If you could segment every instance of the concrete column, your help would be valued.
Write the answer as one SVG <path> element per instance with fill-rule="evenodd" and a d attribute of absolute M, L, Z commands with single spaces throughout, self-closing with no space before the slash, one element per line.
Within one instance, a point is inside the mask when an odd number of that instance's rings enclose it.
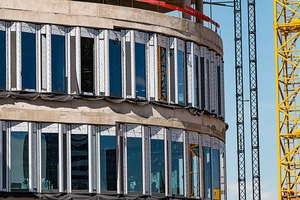
<path fill-rule="evenodd" d="M 191 6 L 191 0 L 183 0 L 182 3 L 183 4 L 182 7 L 185 8 L 185 5 Z M 191 16 L 187 14 L 183 13 L 182 12 L 182 16 L 183 18 L 191 20 Z"/>
<path fill-rule="evenodd" d="M 203 13 L 203 0 L 196 0 L 195 2 L 196 6 L 196 10 L 201 11 L 199 12 Z M 201 24 L 203 24 L 203 20 L 197 19 L 197 23 L 198 22 Z"/>

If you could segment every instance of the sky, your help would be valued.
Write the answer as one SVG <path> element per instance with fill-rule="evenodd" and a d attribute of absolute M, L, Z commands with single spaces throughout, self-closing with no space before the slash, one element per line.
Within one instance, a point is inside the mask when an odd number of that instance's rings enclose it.
<path fill-rule="evenodd" d="M 278 199 L 278 192 L 277 185 L 278 181 L 277 170 L 277 149 L 275 111 L 275 70 L 273 19 L 273 0 L 264 0 L 262 1 L 256 1 L 257 39 L 258 76 L 259 98 L 259 122 L 260 144 L 261 180 L 261 184 L 262 200 L 268 200 Z M 235 107 L 235 82 L 234 59 L 234 45 L 233 8 L 219 7 L 213 6 L 213 19 L 219 23 L 221 27 L 219 33 L 223 40 L 225 71 L 225 86 L 226 122 L 229 126 L 227 133 L 226 143 L 227 153 L 227 190 L 228 200 L 238 200 L 237 170 L 236 120 Z M 247 199 L 252 199 L 251 155 L 250 123 L 249 102 L 245 102 L 245 111 L 246 159 Z M 243 0 L 242 8 L 243 26 L 243 41 L 244 69 L 244 100 L 249 99 L 248 58 L 248 42 L 247 33 L 248 29 L 247 14 L 247 1 Z"/>

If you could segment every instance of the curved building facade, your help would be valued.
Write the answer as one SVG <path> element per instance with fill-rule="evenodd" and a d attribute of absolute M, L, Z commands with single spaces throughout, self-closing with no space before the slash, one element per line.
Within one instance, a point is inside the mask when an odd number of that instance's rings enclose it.
<path fill-rule="evenodd" d="M 170 16 L 165 14 L 168 10 L 144 3 L 132 1 L 105 1 L 97 2 L 58 0 L 0 0 L 0 186 L 1 196 L 14 198 L 79 199 L 208 199 L 215 200 L 226 199 L 225 134 L 226 130 L 224 104 L 224 82 L 222 41 L 218 34 L 195 20 Z M 178 6 L 180 1 L 168 1 Z"/>

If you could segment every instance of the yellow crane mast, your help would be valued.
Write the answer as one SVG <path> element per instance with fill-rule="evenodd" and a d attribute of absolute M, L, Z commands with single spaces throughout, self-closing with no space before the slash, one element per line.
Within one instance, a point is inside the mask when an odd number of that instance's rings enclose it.
<path fill-rule="evenodd" d="M 278 144 L 278 171 L 279 182 L 278 187 L 279 195 L 279 199 L 289 200 L 294 199 L 300 199 L 300 156 L 299 152 L 300 144 L 300 91 L 300 42 L 299 38 L 300 34 L 300 14 L 299 10 L 300 6 L 300 1 L 284 0 L 274 0 L 274 22 L 275 44 L 275 58 L 276 74 L 276 116 Z"/>

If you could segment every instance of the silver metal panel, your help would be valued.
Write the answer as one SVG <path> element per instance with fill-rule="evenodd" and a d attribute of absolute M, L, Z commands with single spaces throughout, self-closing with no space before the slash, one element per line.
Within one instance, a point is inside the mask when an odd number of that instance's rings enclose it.
<path fill-rule="evenodd" d="M 76 27 L 75 30 L 75 37 L 76 45 L 75 43 L 76 65 L 76 80 L 78 88 L 78 92 L 81 93 L 81 35 L 80 37 L 81 33 L 80 27 Z"/>
<path fill-rule="evenodd" d="M 175 97 L 175 102 L 172 103 L 178 104 L 178 57 L 179 43 L 181 43 L 179 39 L 175 38 L 173 43 L 172 44 L 174 47 L 174 79 L 175 91 L 172 91 L 176 94 L 174 95 Z M 171 93 L 173 92 L 171 91 L 170 91 Z"/>
<path fill-rule="evenodd" d="M 217 94 L 216 96 L 217 88 L 217 84 L 216 61 L 216 53 L 212 51 L 210 51 L 210 63 L 209 76 L 210 92 L 209 90 L 210 94 L 210 112 L 214 114 L 217 114 L 216 109 L 216 104 Z"/>
<path fill-rule="evenodd" d="M 6 90 L 10 91 L 11 89 L 11 69 L 12 71 L 11 62 L 11 23 L 6 22 L 6 49 L 7 47 L 6 56 Z"/>
<path fill-rule="evenodd" d="M 202 135 L 202 146 L 209 147 L 211 147 L 211 139 L 209 135 Z"/>
<path fill-rule="evenodd" d="M 212 149 L 214 149 L 219 150 L 220 148 L 219 139 L 215 138 L 216 137 L 211 137 L 211 145 Z"/>
<path fill-rule="evenodd" d="M 149 195 L 150 193 L 150 186 L 151 188 L 150 179 L 151 175 L 150 168 L 151 163 L 150 158 L 151 160 L 150 151 L 150 128 L 145 126 L 143 126 L 142 138 L 142 142 L 143 148 L 142 146 L 143 164 L 143 194 L 145 195 Z"/>
<path fill-rule="evenodd" d="M 88 125 L 70 125 L 70 128 L 71 134 L 88 134 Z"/>
<path fill-rule="evenodd" d="M 16 22 L 15 24 L 16 38 L 16 90 L 20 91 L 21 89 L 22 91 L 22 77 L 21 73 L 22 69 L 21 70 L 22 65 L 22 61 L 21 52 L 22 52 L 21 45 L 21 24 L 20 22 Z"/>
<path fill-rule="evenodd" d="M 130 53 L 126 51 L 126 42 L 130 42 L 131 37 L 130 36 L 131 31 L 126 30 L 122 30 L 121 33 L 121 42 L 122 56 L 122 60 L 125 60 L 122 63 L 122 81 L 124 84 L 123 83 L 122 96 L 123 96 L 127 98 L 131 98 L 131 93 L 129 96 L 127 93 L 127 77 L 129 76 L 131 79 L 131 75 L 127 74 L 127 70 L 129 67 L 131 72 L 131 66 L 127 66 L 127 61 L 126 63 L 127 54 Z"/>
<path fill-rule="evenodd" d="M 183 142 L 184 140 L 184 131 L 179 129 L 170 129 L 170 137 L 171 141 L 179 142 Z"/>
<path fill-rule="evenodd" d="M 101 135 L 106 136 L 116 136 L 116 127 L 114 126 L 101 126 L 100 129 L 101 131 Z"/>
<path fill-rule="evenodd" d="M 0 121 L 0 147 L 1 145 L 0 150 L 0 159 L 1 157 L 0 162 L 0 191 L 3 191 L 3 175 L 4 177 L 3 171 L 3 167 L 6 167 L 6 164 L 3 163 L 3 156 L 5 156 L 3 151 L 3 128 L 2 124 L 5 122 Z"/>
<path fill-rule="evenodd" d="M 188 97 L 187 101 L 188 105 L 190 105 L 194 107 L 194 75 L 193 77 L 194 71 L 194 46 L 195 44 L 191 42 L 187 42 L 186 45 L 187 53 L 186 51 L 187 57 L 186 55 L 187 61 L 186 59 L 187 73 L 186 77 L 187 89 L 187 93 L 188 93 L 187 97 Z"/>
<path fill-rule="evenodd" d="M 165 138 L 165 128 L 156 126 L 150 126 L 151 135 L 151 139 L 155 139 L 164 140 Z"/>
<path fill-rule="evenodd" d="M 64 166 L 64 162 L 66 159 L 65 157 L 64 159 L 63 152 L 63 131 L 64 127 L 63 126 L 65 125 L 59 124 L 59 137 L 58 141 L 59 147 L 59 171 L 58 169 L 59 177 L 59 192 L 63 192 L 64 190 L 63 185 L 64 187 L 64 174 L 63 170 Z"/>
<path fill-rule="evenodd" d="M 136 72 L 135 74 L 136 70 L 135 57 L 135 41 L 136 43 L 135 39 L 138 34 L 135 33 L 135 31 L 130 31 L 130 37 L 131 43 L 130 41 L 131 56 L 130 54 L 131 60 L 131 71 L 130 69 L 131 73 L 131 96 L 132 98 L 136 98 Z"/>
<path fill-rule="evenodd" d="M 221 68 L 220 72 L 221 76 L 221 108 L 222 106 L 221 111 L 223 119 L 225 119 L 225 92 L 224 77 L 224 63 L 222 57 L 221 60 L 222 58 L 221 63 Z"/>
<path fill-rule="evenodd" d="M 148 101 L 151 101 L 152 99 L 156 101 L 158 101 L 158 57 L 158 52 L 157 54 L 158 47 L 157 34 L 152 34 L 151 36 L 150 34 L 150 39 L 147 46 L 148 46 L 148 90 Z"/>
<path fill-rule="evenodd" d="M 107 35 L 108 31 L 106 29 L 105 31 L 101 31 L 99 35 L 99 81 L 100 87 L 99 85 L 100 95 L 107 95 L 106 92 L 107 79 L 106 77 L 107 73 L 106 70 L 108 65 L 106 63 L 108 59 L 108 54 L 106 50 L 106 47 L 108 47 L 108 33 Z"/>
<path fill-rule="evenodd" d="M 126 137 L 137 137 L 141 138 L 142 136 L 142 126 L 140 125 L 130 124 L 125 125 L 126 127 Z"/>
<path fill-rule="evenodd" d="M 189 164 L 189 134 L 186 132 L 184 132 L 184 140 L 183 145 L 184 155 L 183 159 L 184 165 L 184 175 L 183 173 L 184 179 L 184 196 L 187 197 L 189 196 L 190 190 L 190 178 L 189 173 L 190 169 Z"/>

